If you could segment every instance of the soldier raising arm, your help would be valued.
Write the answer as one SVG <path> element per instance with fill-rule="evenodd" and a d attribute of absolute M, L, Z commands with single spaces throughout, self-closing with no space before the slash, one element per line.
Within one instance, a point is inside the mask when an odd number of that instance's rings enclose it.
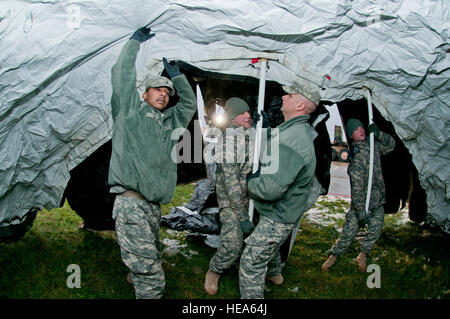
<path fill-rule="evenodd" d="M 111 187 L 111 192 L 117 194 L 113 210 L 113 217 L 116 222 L 116 230 L 117 240 L 120 246 L 122 259 L 130 272 L 129 276 L 134 286 L 136 298 L 161 298 L 165 287 L 165 278 L 159 254 L 159 232 L 161 213 L 160 203 L 169 203 L 175 190 L 177 175 L 177 164 L 171 160 L 171 152 L 177 141 L 170 139 L 173 129 L 186 128 L 196 110 L 196 97 L 186 78 L 179 70 L 178 66 L 169 64 L 163 59 L 165 68 L 171 80 L 163 76 L 150 79 L 146 84 L 146 89 L 140 101 L 136 86 L 136 73 L 135 62 L 141 43 L 153 37 L 149 28 L 142 28 L 135 32 L 124 46 L 112 70 L 112 84 L 113 92 L 111 100 L 113 122 L 112 149 L 108 179 L 108 183 Z M 175 88 L 181 100 L 173 107 L 166 110 L 170 96 L 175 95 Z"/>
<path fill-rule="evenodd" d="M 389 135 L 383 132 L 379 131 L 375 124 L 369 125 L 369 132 L 373 131 L 375 135 L 373 176 L 370 200 L 369 212 L 366 214 L 365 206 L 368 182 L 370 148 L 363 125 L 358 119 L 351 119 L 347 122 L 346 129 L 347 133 L 351 138 L 353 142 L 353 146 L 352 154 L 348 168 L 348 173 L 350 177 L 351 191 L 351 200 L 350 209 L 347 213 L 341 236 L 335 243 L 331 249 L 331 253 L 329 257 L 322 266 L 323 271 L 328 271 L 336 261 L 337 257 L 345 253 L 355 237 L 359 229 L 359 224 L 368 223 L 368 233 L 361 246 L 361 251 L 356 260 L 359 268 L 362 272 L 366 272 L 366 257 L 371 251 L 379 237 L 384 226 L 384 212 L 383 205 L 385 202 L 385 190 L 383 177 L 381 167 L 381 155 L 387 154 L 393 150 L 395 146 L 395 140 Z"/>

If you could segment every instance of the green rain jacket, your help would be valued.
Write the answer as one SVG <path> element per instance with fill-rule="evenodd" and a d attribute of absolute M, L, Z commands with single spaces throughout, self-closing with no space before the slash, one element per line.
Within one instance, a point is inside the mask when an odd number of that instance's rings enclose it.
<path fill-rule="evenodd" d="M 281 124 L 277 129 L 272 129 L 270 145 L 270 155 L 263 155 L 263 159 L 261 165 L 261 172 L 259 176 L 249 179 L 248 184 L 249 196 L 255 200 L 255 207 L 260 214 L 282 223 L 291 224 L 296 223 L 301 217 L 305 208 L 312 180 L 315 172 L 316 160 L 310 123 L 308 123 L 309 115 L 304 115 L 295 117 Z M 276 147 L 276 143 L 277 137 L 279 140 L 279 156 L 275 155 L 274 147 Z M 270 162 L 264 156 L 273 157 Z M 273 169 L 278 166 L 276 170 Z"/>
<path fill-rule="evenodd" d="M 196 111 L 196 97 L 184 75 L 175 76 L 172 80 L 180 99 L 176 105 L 162 112 L 152 107 L 140 99 L 136 86 L 136 73 L 135 62 L 140 45 L 137 40 L 129 40 L 124 46 L 116 63 L 112 69 L 112 85 L 113 91 L 111 100 L 113 121 L 112 150 L 108 179 L 109 185 L 115 186 L 119 185 L 129 190 L 136 191 L 145 197 L 148 201 L 158 203 L 168 203 L 171 199 L 175 189 L 177 178 L 177 164 L 171 159 L 171 152 L 178 140 L 179 134 L 172 138 L 173 130 L 179 128 L 186 128 Z"/>

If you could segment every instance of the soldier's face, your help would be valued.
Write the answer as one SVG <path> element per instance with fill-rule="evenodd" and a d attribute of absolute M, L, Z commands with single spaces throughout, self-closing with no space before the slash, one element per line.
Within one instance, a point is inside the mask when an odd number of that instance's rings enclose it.
<path fill-rule="evenodd" d="M 248 111 L 244 111 L 246 112 L 242 113 L 232 120 L 231 123 L 237 126 L 241 126 L 247 129 L 251 127 L 251 117 Z"/>
<path fill-rule="evenodd" d="M 366 136 L 364 128 L 361 126 L 360 126 L 353 132 L 352 136 L 351 136 L 354 142 L 360 142 L 365 140 Z"/>
<path fill-rule="evenodd" d="M 301 103 L 300 94 L 289 94 L 282 96 L 282 105 L 281 110 L 283 115 L 285 119 L 286 120 L 292 117 L 293 114 L 296 113 L 297 109 L 300 105 Z"/>
<path fill-rule="evenodd" d="M 145 92 L 144 92 L 142 96 L 145 102 L 151 106 L 157 109 L 162 111 L 163 110 L 167 107 L 169 100 L 169 89 L 165 87 L 160 87 L 156 88 L 150 88 Z"/>

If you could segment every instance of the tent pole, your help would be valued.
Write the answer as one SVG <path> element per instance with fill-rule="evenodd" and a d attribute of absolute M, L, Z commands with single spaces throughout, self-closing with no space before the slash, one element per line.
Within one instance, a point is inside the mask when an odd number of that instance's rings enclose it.
<path fill-rule="evenodd" d="M 264 109 L 265 89 L 266 75 L 265 77 L 267 63 L 267 59 L 261 57 L 260 62 L 260 77 L 258 99 L 258 104 L 257 111 L 260 116 L 263 109 Z M 261 116 L 256 126 L 256 132 L 254 152 L 252 173 L 254 173 L 258 170 L 259 166 L 259 161 L 261 144 L 262 126 L 263 120 Z M 249 206 L 249 217 L 250 221 L 253 221 L 254 209 L 254 203 L 253 199 L 250 199 Z"/>
<path fill-rule="evenodd" d="M 365 209 L 367 216 L 369 213 L 369 209 L 371 192 L 372 184 L 373 173 L 374 151 L 374 132 L 370 133 L 370 150 L 369 169 L 369 173 L 367 190 L 366 201 Z M 373 122 L 373 113 L 371 97 L 371 93 L 369 89 L 365 87 L 364 87 L 366 95 L 368 107 L 369 119 L 369 124 L 370 126 Z"/>

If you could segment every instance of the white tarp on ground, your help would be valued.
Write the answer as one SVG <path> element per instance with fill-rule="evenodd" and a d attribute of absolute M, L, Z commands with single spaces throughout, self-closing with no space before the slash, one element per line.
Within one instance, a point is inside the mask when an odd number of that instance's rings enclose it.
<path fill-rule="evenodd" d="M 300 77 L 325 86 L 321 99 L 336 102 L 347 98 L 356 99 L 364 97 L 361 87 L 366 86 L 372 90 L 374 104 L 385 118 L 393 123 L 396 131 L 411 153 L 422 185 L 427 190 L 428 218 L 450 232 L 449 106 L 450 46 L 448 42 L 450 1 L 444 0 L 353 0 L 291 0 L 225 1 L 221 0 L 127 1 L 1 0 L 0 8 L 0 227 L 17 222 L 33 207 L 57 207 L 69 178 L 69 171 L 110 138 L 112 125 L 110 114 L 110 70 L 126 40 L 141 26 L 150 25 L 156 36 L 142 45 L 137 62 L 139 82 L 149 71 L 149 66 L 165 57 L 169 60 L 179 59 L 205 70 L 258 77 L 259 70 L 250 66 L 250 58 L 265 56 L 271 58 L 266 78 L 287 85 Z M 163 69 L 160 62 L 154 73 Z"/>

